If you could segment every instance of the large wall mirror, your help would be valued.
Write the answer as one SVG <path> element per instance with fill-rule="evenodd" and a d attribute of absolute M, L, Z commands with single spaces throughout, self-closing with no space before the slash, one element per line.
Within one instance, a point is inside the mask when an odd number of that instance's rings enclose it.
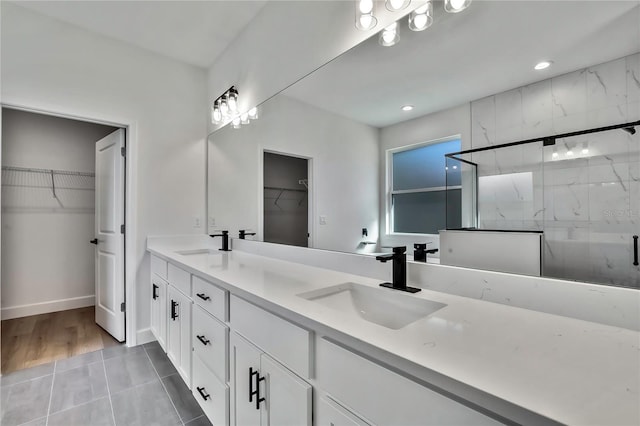
<path fill-rule="evenodd" d="M 461 157 L 476 164 L 472 171 L 462 163 L 445 159 L 443 154 L 640 120 L 640 5 L 636 2 L 599 1 L 474 1 L 467 10 L 456 14 L 445 13 L 442 2 L 433 2 L 433 25 L 422 32 L 410 31 L 406 17 L 398 21 L 400 40 L 391 47 L 382 46 L 377 35 L 361 43 L 259 106 L 259 118 L 237 128 L 228 125 L 210 134 L 208 141 L 208 233 L 227 228 L 234 237 L 241 229 L 254 234 L 252 239 L 331 250 L 368 254 L 389 250 L 388 246 L 426 242 L 436 249 L 440 239 L 435 229 L 470 226 L 487 229 L 541 231 L 544 235 L 544 275 L 639 288 L 640 270 L 633 262 L 632 236 L 640 234 L 640 134 L 621 129 L 559 140 L 554 146 L 536 144 L 503 150 L 491 149 Z M 533 67 L 544 59 L 552 66 L 539 71 Z"/>

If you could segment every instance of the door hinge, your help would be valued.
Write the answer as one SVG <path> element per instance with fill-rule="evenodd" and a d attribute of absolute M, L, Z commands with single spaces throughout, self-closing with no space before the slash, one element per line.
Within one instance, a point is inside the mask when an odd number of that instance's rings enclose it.
<path fill-rule="evenodd" d="M 126 147 L 121 147 L 121 155 L 122 157 L 126 157 Z"/>
<path fill-rule="evenodd" d="M 125 302 L 122 302 L 120 308 L 121 312 L 125 312 L 125 308 L 126 306 Z"/>
<path fill-rule="evenodd" d="M 124 234 L 125 232 L 125 226 L 123 223 L 120 228 L 121 234 Z"/>

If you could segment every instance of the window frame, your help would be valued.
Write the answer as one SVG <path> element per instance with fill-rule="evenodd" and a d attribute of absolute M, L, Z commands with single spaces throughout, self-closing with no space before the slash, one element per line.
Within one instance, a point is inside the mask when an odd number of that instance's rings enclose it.
<path fill-rule="evenodd" d="M 439 235 L 437 234 L 395 232 L 393 228 L 394 221 L 393 202 L 393 195 L 399 194 L 432 192 L 443 191 L 447 189 L 462 189 L 462 185 L 438 187 L 432 187 L 393 191 L 393 156 L 395 153 L 417 149 L 431 145 L 459 140 L 462 148 L 462 138 L 460 134 L 449 136 L 417 143 L 389 149 L 386 150 L 386 176 L 385 199 L 385 223 L 386 234 L 390 236 L 422 236 L 426 237 Z"/>

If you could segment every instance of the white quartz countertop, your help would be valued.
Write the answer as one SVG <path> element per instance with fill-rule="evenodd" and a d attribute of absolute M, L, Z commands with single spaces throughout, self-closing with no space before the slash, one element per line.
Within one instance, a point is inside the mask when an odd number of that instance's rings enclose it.
<path fill-rule="evenodd" d="M 423 289 L 412 296 L 446 304 L 444 308 L 399 330 L 392 330 L 351 316 L 297 296 L 301 293 L 347 282 L 352 282 L 378 288 L 378 280 L 237 251 L 183 256 L 175 252 L 190 247 L 153 242 L 147 247 L 150 252 L 265 308 L 295 321 L 303 318 L 326 335 L 349 336 L 356 344 L 369 346 L 405 361 L 410 374 L 456 394 L 456 389 L 467 389 L 461 397 L 482 406 L 488 395 L 492 411 L 509 418 L 520 409 L 560 423 L 580 425 L 640 425 L 640 332 Z M 474 391 L 481 395 L 474 401 Z M 519 420 L 530 418 L 523 414 Z M 419 287 L 421 283 L 408 283 Z"/>

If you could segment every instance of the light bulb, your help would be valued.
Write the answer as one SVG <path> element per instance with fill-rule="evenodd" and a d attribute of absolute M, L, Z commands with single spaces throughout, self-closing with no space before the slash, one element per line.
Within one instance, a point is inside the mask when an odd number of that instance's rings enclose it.
<path fill-rule="evenodd" d="M 589 150 L 587 142 L 584 142 L 582 146 L 581 154 L 585 155 L 589 153 Z"/>
<path fill-rule="evenodd" d="M 254 120 L 258 118 L 259 114 L 258 113 L 258 109 L 257 107 L 253 107 L 248 111 L 248 115 L 250 119 Z"/>
<path fill-rule="evenodd" d="M 239 116 L 237 116 L 232 119 L 232 127 L 235 129 L 239 129 L 241 126 L 241 120 Z"/>
<path fill-rule="evenodd" d="M 559 154 L 558 155 L 557 149 L 555 146 L 552 154 L 552 159 L 557 159 Z"/>
<path fill-rule="evenodd" d="M 411 31 L 421 31 L 426 29 L 432 25 L 433 21 L 433 5 L 430 1 L 423 6 L 417 9 L 409 15 L 408 25 Z"/>
<path fill-rule="evenodd" d="M 355 21 L 355 25 L 357 29 L 365 31 L 369 30 L 373 28 L 377 25 L 377 20 L 374 15 L 375 5 L 374 0 L 359 0 L 356 6 Z"/>
<path fill-rule="evenodd" d="M 227 101 L 224 96 L 223 96 L 220 102 L 220 110 L 222 115 L 225 116 L 229 113 L 229 108 L 227 102 Z"/>
<path fill-rule="evenodd" d="M 249 114 L 245 112 L 240 115 L 240 118 L 241 124 L 249 124 L 250 120 L 249 119 Z"/>
<path fill-rule="evenodd" d="M 359 8 L 360 13 L 365 14 L 369 14 L 372 12 L 373 8 L 373 0 L 360 0 L 358 10 Z"/>
<path fill-rule="evenodd" d="M 457 13 L 462 11 L 468 7 L 471 2 L 471 0 L 445 0 L 445 6 L 444 4 L 445 11 L 449 12 L 450 13 Z"/>
<path fill-rule="evenodd" d="M 394 21 L 394 23 L 385 28 L 380 34 L 379 39 L 379 44 L 386 47 L 392 46 L 396 44 L 400 40 L 398 23 Z"/>
<path fill-rule="evenodd" d="M 212 123 L 216 124 L 220 123 L 222 119 L 222 115 L 219 107 L 218 102 L 216 102 L 212 109 Z"/>
<path fill-rule="evenodd" d="M 363 14 L 358 17 L 356 21 L 356 27 L 361 30 L 367 30 L 371 29 L 375 27 L 377 23 L 377 19 L 371 14 Z"/>
<path fill-rule="evenodd" d="M 573 156 L 574 153 L 573 152 L 572 148 L 568 148 L 567 153 L 566 151 L 566 156 Z"/>
<path fill-rule="evenodd" d="M 228 98 L 228 107 L 231 112 L 237 112 L 237 92 L 233 89 L 229 91 Z"/>
<path fill-rule="evenodd" d="M 386 0 L 385 3 L 385 7 L 390 11 L 394 12 L 405 8 L 410 4 L 410 0 Z"/>

